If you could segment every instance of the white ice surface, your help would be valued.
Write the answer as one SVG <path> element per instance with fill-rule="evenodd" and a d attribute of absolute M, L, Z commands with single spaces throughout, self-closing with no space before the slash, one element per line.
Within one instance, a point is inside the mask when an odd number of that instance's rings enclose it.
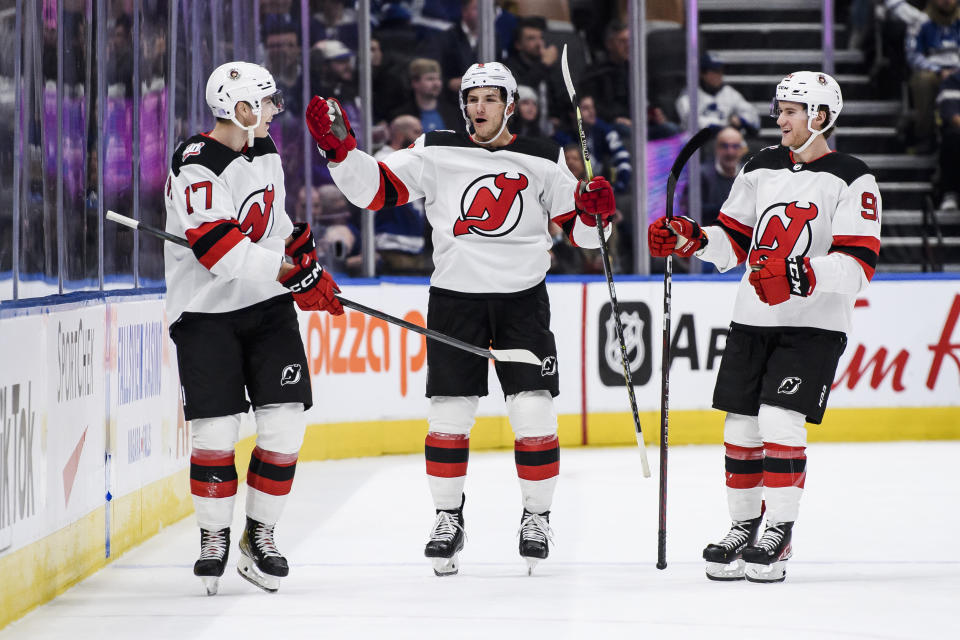
<path fill-rule="evenodd" d="M 650 449 L 653 478 L 642 479 L 637 448 L 563 450 L 561 476 L 551 520 L 557 536 L 551 555 L 530 578 L 517 552 L 516 532 L 521 512 L 512 451 L 471 454 L 465 513 L 468 537 L 459 576 L 436 578 L 421 552 L 433 520 L 421 455 L 399 456 L 300 464 L 287 510 L 277 529 L 278 546 L 291 561 L 291 573 L 274 595 L 260 591 L 236 575 L 235 564 L 243 495 L 239 495 L 230 563 L 218 596 L 206 597 L 191 570 L 200 539 L 192 517 L 168 528 L 48 604 L 0 631 L 0 639 L 133 638 L 137 639 L 240 638 L 437 638 L 707 638 L 711 640 L 757 638 L 960 638 L 960 477 L 960 442 L 870 444 L 815 444 L 809 447 L 807 488 L 794 537 L 794 553 L 784 584 L 718 583 L 705 580 L 700 553 L 705 544 L 720 538 L 727 528 L 721 446 L 677 447 L 670 450 L 668 568 L 655 569 L 658 483 L 657 449 Z"/>

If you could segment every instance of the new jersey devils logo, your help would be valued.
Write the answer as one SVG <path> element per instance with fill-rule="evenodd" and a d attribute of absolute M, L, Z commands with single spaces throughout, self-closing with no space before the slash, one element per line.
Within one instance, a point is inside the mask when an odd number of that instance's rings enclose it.
<path fill-rule="evenodd" d="M 252 242 L 256 242 L 268 234 L 273 224 L 273 204 L 275 196 L 274 186 L 270 184 L 264 188 L 249 194 L 238 210 L 238 219 L 240 223 L 240 229 Z"/>
<path fill-rule="evenodd" d="M 455 222 L 453 231 L 455 236 L 472 233 L 487 237 L 496 237 L 505 235 L 514 229 L 519 222 L 523 209 L 523 197 L 521 192 L 528 186 L 529 182 L 526 176 L 519 172 L 516 177 L 508 177 L 507 173 L 484 175 L 470 184 L 464 192 L 461 202 L 460 218 Z"/>
<path fill-rule="evenodd" d="M 806 255 L 810 248 L 812 237 L 810 222 L 818 216 L 818 209 L 814 202 L 805 207 L 799 206 L 798 201 L 788 203 L 778 203 L 767 208 L 761 215 L 757 225 L 754 242 L 749 258 L 751 264 L 773 258 L 786 258 Z"/>

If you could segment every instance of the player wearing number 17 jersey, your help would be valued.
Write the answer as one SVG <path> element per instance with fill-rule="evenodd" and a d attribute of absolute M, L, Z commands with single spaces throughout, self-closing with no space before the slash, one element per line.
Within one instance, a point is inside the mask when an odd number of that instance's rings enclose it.
<path fill-rule="evenodd" d="M 301 309 L 343 312 L 334 295 L 337 286 L 316 261 L 313 238 L 306 223 L 293 224 L 284 209 L 284 177 L 281 159 L 268 133 L 271 119 L 284 108 L 271 73 L 258 65 L 237 61 L 222 65 L 212 72 L 206 86 L 206 101 L 217 121 L 212 131 L 189 138 L 175 152 L 166 185 L 166 231 L 189 241 L 189 249 L 169 242 L 165 247 L 167 312 L 177 356 L 185 418 L 191 421 L 190 487 L 201 532 L 201 553 L 193 568 L 211 596 L 216 593 L 228 557 L 237 481 L 234 451 L 243 414 L 253 405 L 258 436 L 247 473 L 246 524 L 240 542 L 239 573 L 266 591 L 276 591 L 289 566 L 274 543 L 274 529 L 290 490 L 305 429 L 304 411 L 312 405 L 311 383 L 293 299 Z M 284 253 L 294 262 L 286 265 Z"/>
<path fill-rule="evenodd" d="M 880 245 L 881 199 L 875 178 L 865 164 L 853 156 L 830 151 L 826 141 L 842 108 L 841 88 L 829 74 L 801 71 L 787 76 L 778 84 L 771 110 L 781 131 L 781 145 L 763 149 L 744 166 L 721 210 L 717 223 L 702 229 L 690 218 L 659 219 L 649 226 L 649 242 L 653 256 L 677 255 L 711 261 L 723 272 L 744 261 L 751 267 L 741 280 L 714 394 L 713 407 L 727 412 L 724 430 L 726 482 L 732 528 L 720 542 L 703 550 L 709 579 L 776 582 L 785 578 L 785 562 L 792 554 L 792 532 L 805 480 L 806 422 L 821 423 L 840 355 L 844 351 L 856 296 L 867 287 L 876 267 Z M 759 536 L 765 503 L 766 528 Z"/>
<path fill-rule="evenodd" d="M 562 151 L 555 143 L 512 135 L 506 125 L 515 108 L 517 87 L 511 72 L 499 62 L 472 65 L 462 77 L 460 99 L 467 132 L 435 131 L 418 138 L 410 148 L 398 150 L 380 162 L 357 149 L 348 121 L 336 101 L 314 97 L 305 113 L 309 129 L 330 162 L 330 173 L 339 188 L 357 206 L 376 210 L 424 197 L 426 215 L 433 229 L 434 261 L 427 321 L 428 327 L 482 347 L 530 349 L 542 360 L 542 367 L 513 363 L 496 363 L 515 440 L 515 455 L 523 505 L 519 547 L 530 568 L 548 555 L 549 512 L 559 469 L 557 418 L 552 399 L 558 394 L 556 346 L 550 327 L 550 308 L 544 279 L 550 264 L 550 220 L 561 226 L 576 245 L 592 248 L 600 246 L 596 215 L 602 218 L 606 235 L 614 210 L 613 191 L 604 178 L 579 183 L 567 169 Z M 425 447 L 427 475 L 437 515 L 424 555 L 432 559 L 437 576 L 457 573 L 457 557 L 464 541 L 463 494 L 471 432 L 480 396 L 487 395 L 488 362 L 435 341 L 427 341 L 427 396 L 431 398 Z"/>

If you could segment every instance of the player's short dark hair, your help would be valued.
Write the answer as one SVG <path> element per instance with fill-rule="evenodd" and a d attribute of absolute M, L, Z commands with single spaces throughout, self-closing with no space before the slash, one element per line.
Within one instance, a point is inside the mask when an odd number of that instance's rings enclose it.
<path fill-rule="evenodd" d="M 821 130 L 825 128 L 830 125 L 831 119 L 831 113 L 827 105 L 819 105 L 817 109 L 819 113 L 820 112 L 824 112 L 825 116 L 825 119 L 823 124 Z M 829 138 L 833 133 L 837 126 L 834 126 L 827 130 L 822 135 L 825 140 Z"/>

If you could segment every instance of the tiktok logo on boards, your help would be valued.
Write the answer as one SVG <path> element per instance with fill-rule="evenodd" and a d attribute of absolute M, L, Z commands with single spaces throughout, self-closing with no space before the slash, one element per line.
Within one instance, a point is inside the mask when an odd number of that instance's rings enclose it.
<path fill-rule="evenodd" d="M 34 473 L 34 446 L 39 444 L 36 431 L 38 420 L 32 406 L 32 382 L 0 387 L 0 530 L 37 514 L 37 494 Z"/>

